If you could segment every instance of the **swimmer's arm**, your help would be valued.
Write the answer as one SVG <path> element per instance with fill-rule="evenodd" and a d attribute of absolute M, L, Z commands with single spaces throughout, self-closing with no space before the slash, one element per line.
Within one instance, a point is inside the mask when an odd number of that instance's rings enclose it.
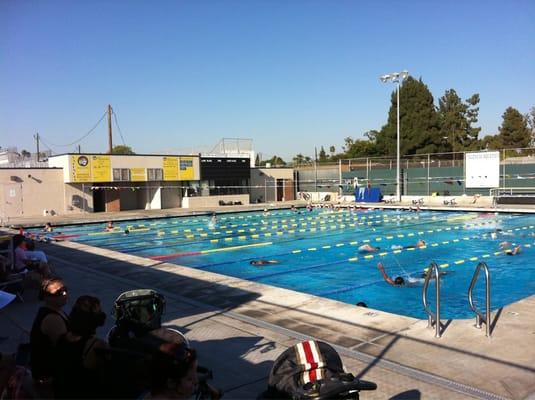
<path fill-rule="evenodd" d="M 387 275 L 384 269 L 384 267 L 382 263 L 378 263 L 378 265 L 377 266 L 380 271 L 382 275 L 384 280 L 391 285 L 395 285 L 394 281 Z"/>

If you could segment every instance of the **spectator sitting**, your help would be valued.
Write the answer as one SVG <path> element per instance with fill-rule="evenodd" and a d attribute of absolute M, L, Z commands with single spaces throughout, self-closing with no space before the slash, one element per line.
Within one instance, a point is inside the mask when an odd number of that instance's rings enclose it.
<path fill-rule="evenodd" d="M 57 278 L 43 280 L 39 295 L 39 299 L 44 301 L 45 305 L 39 309 L 33 324 L 30 337 L 31 357 L 31 369 L 35 387 L 41 398 L 51 398 L 53 393 L 52 387 L 53 367 L 53 361 L 55 358 L 55 350 L 58 339 L 62 336 L 67 333 L 69 322 L 68 316 L 62 311 L 67 302 L 67 289 L 61 279 Z"/>
<path fill-rule="evenodd" d="M 158 337 L 162 342 L 153 357 L 151 368 L 152 375 L 150 389 L 150 399 L 183 399 L 190 398 L 194 392 L 198 383 L 197 370 L 197 358 L 195 350 L 189 348 L 180 334 L 168 329 L 161 329 L 152 334 Z"/>
<path fill-rule="evenodd" d="M 18 234 L 13 236 L 13 245 L 15 249 L 15 259 L 14 272 L 18 273 L 21 272 L 25 272 L 28 270 L 35 270 L 43 277 L 48 277 L 50 274 L 50 270 L 45 252 L 33 250 L 29 250 L 28 243 L 23 235 Z"/>
<path fill-rule="evenodd" d="M 99 384 L 100 380 L 97 372 L 100 360 L 95 353 L 97 349 L 107 348 L 107 343 L 96 337 L 96 329 L 104 325 L 106 314 L 102 311 L 99 299 L 95 297 L 84 295 L 77 299 L 69 315 L 69 331 L 58 340 L 55 355 L 57 365 L 54 375 L 54 393 L 56 398 L 95 398 L 104 394 L 104 390 Z"/>

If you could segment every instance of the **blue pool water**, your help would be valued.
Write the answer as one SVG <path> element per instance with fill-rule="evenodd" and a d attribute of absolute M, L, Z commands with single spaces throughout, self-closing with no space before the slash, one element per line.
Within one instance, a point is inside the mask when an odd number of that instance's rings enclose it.
<path fill-rule="evenodd" d="M 468 306 L 467 290 L 477 263 L 484 260 L 490 266 L 492 285 L 492 306 L 494 310 L 535 293 L 535 219 L 535 215 L 462 213 L 458 212 L 419 212 L 370 210 L 353 212 L 346 211 L 332 212 L 321 208 L 309 212 L 303 209 L 298 213 L 287 210 L 275 211 L 266 216 L 261 213 L 220 214 L 216 226 L 211 225 L 209 216 L 169 218 L 116 223 L 116 231 L 104 233 L 104 225 L 75 225 L 56 228 L 63 235 L 79 235 L 68 239 L 86 244 L 187 266 L 311 294 L 352 304 L 362 301 L 372 308 L 418 318 L 426 318 L 422 305 L 422 272 L 433 260 L 447 272 L 442 279 L 442 314 L 444 318 L 467 318 L 473 316 Z M 383 279 L 376 266 L 380 260 L 391 277 L 402 276 L 412 284 L 402 287 L 389 286 Z M 499 243 L 504 241 L 522 245 L 520 255 L 509 256 L 500 251 Z M 474 291 L 477 305 L 484 308 L 484 279 L 480 279 Z M 380 247 L 379 252 L 367 255 L 358 253 L 358 247 L 365 243 Z M 278 265 L 251 266 L 250 261 L 256 259 L 278 260 Z M 419 239 L 426 240 L 426 248 L 397 250 L 397 246 L 413 246 Z M 434 282 L 429 289 L 430 301 L 434 301 Z M 127 236 L 123 233 L 126 228 L 131 232 Z"/>

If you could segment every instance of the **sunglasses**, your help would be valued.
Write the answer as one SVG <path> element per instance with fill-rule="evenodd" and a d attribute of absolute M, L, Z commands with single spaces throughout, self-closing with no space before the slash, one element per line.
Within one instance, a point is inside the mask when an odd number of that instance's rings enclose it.
<path fill-rule="evenodd" d="M 57 290 L 53 293 L 47 293 L 48 296 L 57 297 L 66 296 L 68 291 L 67 287 L 65 286 L 63 286 Z"/>

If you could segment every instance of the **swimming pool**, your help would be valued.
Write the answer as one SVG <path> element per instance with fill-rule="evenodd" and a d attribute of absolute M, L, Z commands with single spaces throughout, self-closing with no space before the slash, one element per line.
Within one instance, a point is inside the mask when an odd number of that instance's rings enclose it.
<path fill-rule="evenodd" d="M 384 210 L 336 211 L 316 209 L 296 212 L 288 210 L 273 211 L 266 215 L 257 212 L 219 215 L 214 225 L 209 216 L 181 217 L 116 223 L 114 231 L 104 232 L 105 224 L 72 225 L 57 228 L 53 235 L 90 245 L 223 274 L 354 304 L 363 301 L 371 308 L 418 318 L 426 318 L 422 305 L 422 271 L 434 260 L 446 273 L 442 279 L 442 318 L 466 318 L 474 316 L 468 307 L 467 290 L 478 261 L 485 261 L 490 267 L 492 286 L 492 306 L 494 310 L 535 293 L 535 222 L 535 215 L 446 212 Z M 409 284 L 402 287 L 394 287 L 385 282 L 377 268 L 378 261 L 383 263 L 388 274 L 393 277 L 403 276 Z M 521 253 L 515 256 L 507 256 L 498 245 L 504 241 L 523 246 Z M 476 303 L 484 310 L 484 279 L 480 279 L 474 292 Z M 376 253 L 359 254 L 359 246 L 367 243 L 380 248 Z M 277 260 L 277 264 L 254 266 L 249 261 L 258 259 Z M 426 246 L 419 248 L 412 247 L 420 239 L 426 240 Z M 429 290 L 430 303 L 434 305 L 434 290 Z"/>

